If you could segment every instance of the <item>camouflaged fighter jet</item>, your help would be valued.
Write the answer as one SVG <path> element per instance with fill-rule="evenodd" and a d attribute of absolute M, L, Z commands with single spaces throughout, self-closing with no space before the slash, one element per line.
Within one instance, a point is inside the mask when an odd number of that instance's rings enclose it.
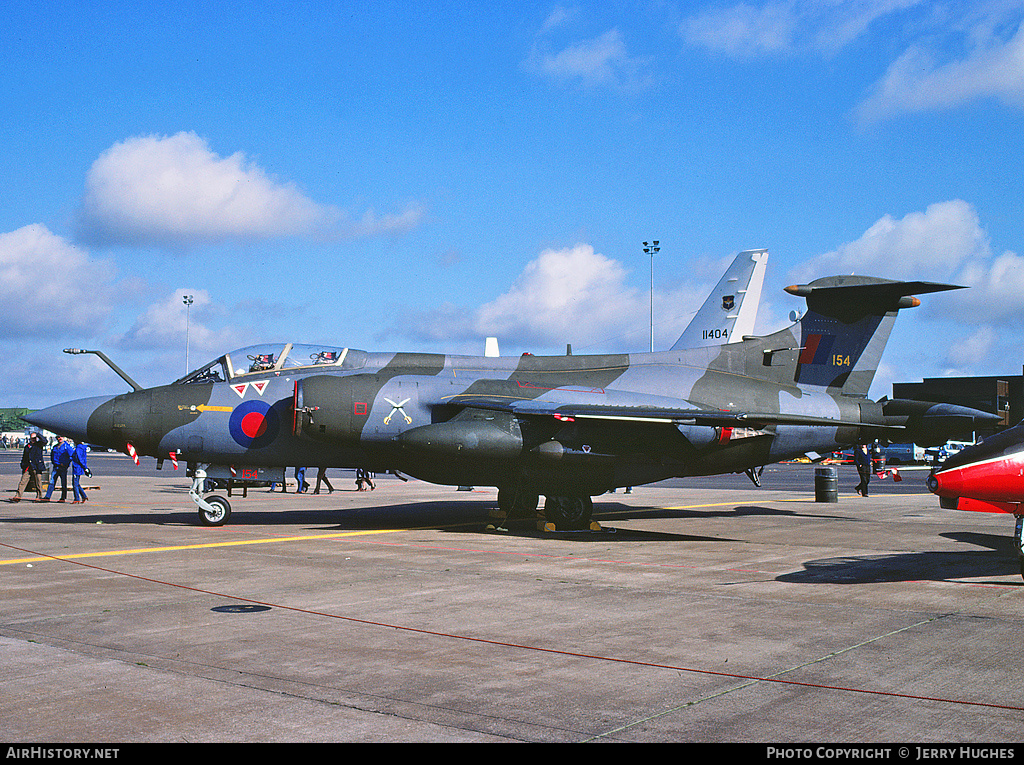
<path fill-rule="evenodd" d="M 838 275 L 785 289 L 807 300 L 807 311 L 797 323 L 773 334 L 715 346 L 634 354 L 498 357 L 411 353 L 374 353 L 346 348 L 287 344 L 254 346 L 229 353 L 170 384 L 144 390 L 107 359 L 134 392 L 84 399 L 51 407 L 25 417 L 33 424 L 80 440 L 160 458 L 173 454 L 195 466 L 191 496 L 205 525 L 225 523 L 231 508 L 224 496 L 203 496 L 204 477 L 282 482 L 285 466 L 361 467 L 376 472 L 397 471 L 434 484 L 497 486 L 499 508 L 513 515 L 534 511 L 543 494 L 546 519 L 560 529 L 588 528 L 594 497 L 617 487 L 640 485 L 672 477 L 745 472 L 755 481 L 766 464 L 878 438 L 933 446 L 996 416 L 963 407 L 905 400 L 868 400 L 868 390 L 898 311 L 921 304 L 914 295 L 957 288 L 951 285 Z"/>

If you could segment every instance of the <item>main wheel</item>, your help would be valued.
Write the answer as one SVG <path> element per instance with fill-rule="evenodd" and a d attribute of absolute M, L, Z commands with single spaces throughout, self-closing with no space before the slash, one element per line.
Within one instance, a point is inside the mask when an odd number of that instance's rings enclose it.
<path fill-rule="evenodd" d="M 564 496 L 556 497 L 548 496 L 545 501 L 544 510 L 546 519 L 555 525 L 556 529 L 563 530 L 580 530 L 589 528 L 593 509 L 592 499 L 588 496 Z"/>
<path fill-rule="evenodd" d="M 205 498 L 205 502 L 212 506 L 212 511 L 201 507 L 199 509 L 199 515 L 201 524 L 207 526 L 221 526 L 225 524 L 230 516 L 231 510 L 230 504 L 227 499 L 220 496 L 212 496 Z"/>

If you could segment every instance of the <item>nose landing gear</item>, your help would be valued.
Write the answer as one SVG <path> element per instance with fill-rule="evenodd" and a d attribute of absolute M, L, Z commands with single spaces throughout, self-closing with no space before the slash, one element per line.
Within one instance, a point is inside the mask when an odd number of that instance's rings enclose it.
<path fill-rule="evenodd" d="M 205 526 L 221 526 L 226 523 L 231 513 L 230 502 L 225 498 L 214 494 L 205 498 L 202 495 L 204 484 L 207 477 L 206 469 L 209 465 L 198 465 L 194 471 L 193 482 L 189 492 L 190 499 L 195 503 L 198 510 L 200 523 Z"/>
<path fill-rule="evenodd" d="M 1020 572 L 1024 579 L 1024 515 L 1015 514 L 1015 545 L 1017 552 Z"/>

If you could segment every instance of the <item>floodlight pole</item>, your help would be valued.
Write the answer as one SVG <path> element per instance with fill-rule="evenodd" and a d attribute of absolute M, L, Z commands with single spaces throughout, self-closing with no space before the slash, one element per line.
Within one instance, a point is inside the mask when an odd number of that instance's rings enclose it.
<path fill-rule="evenodd" d="M 655 240 L 652 243 L 644 242 L 644 252 L 650 254 L 651 258 L 650 289 L 650 352 L 654 353 L 654 255 L 660 250 L 659 241 Z"/>
<path fill-rule="evenodd" d="M 186 307 L 186 359 L 185 372 L 187 375 L 190 370 L 189 357 L 189 339 L 190 317 L 190 307 L 193 302 L 193 295 L 183 295 L 182 300 Z"/>

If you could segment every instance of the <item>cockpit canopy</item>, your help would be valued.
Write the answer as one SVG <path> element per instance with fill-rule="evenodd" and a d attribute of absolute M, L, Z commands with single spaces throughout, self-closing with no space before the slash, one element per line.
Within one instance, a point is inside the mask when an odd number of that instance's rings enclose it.
<path fill-rule="evenodd" d="M 305 345 L 288 343 L 255 345 L 233 351 L 199 368 L 177 381 L 178 384 L 188 384 L 224 382 L 256 375 L 279 375 L 302 369 L 319 368 L 354 370 L 364 366 L 367 356 L 366 351 L 318 345 Z"/>

